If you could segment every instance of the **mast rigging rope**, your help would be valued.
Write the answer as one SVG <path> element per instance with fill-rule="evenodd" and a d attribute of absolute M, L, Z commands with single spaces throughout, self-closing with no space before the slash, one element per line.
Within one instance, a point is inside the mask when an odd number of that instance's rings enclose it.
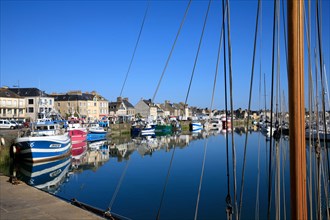
<path fill-rule="evenodd" d="M 146 10 L 144 16 L 140 29 L 137 41 L 136 42 L 133 53 L 128 69 L 125 77 L 124 82 L 122 86 L 121 91 L 119 97 L 123 96 L 122 95 L 123 90 L 125 86 L 127 79 L 129 73 L 135 56 L 136 51 L 140 38 L 144 25 L 146 18 L 149 8 L 149 4 L 150 2 L 148 1 Z"/>
<path fill-rule="evenodd" d="M 255 28 L 254 45 L 252 62 L 251 73 L 250 85 L 249 98 L 248 109 L 247 126 L 249 126 L 249 116 L 251 108 L 252 93 L 253 83 L 254 73 L 254 69 L 256 50 L 257 41 L 258 31 L 259 16 L 260 12 L 261 0 L 258 0 L 257 12 L 256 19 Z M 250 132 L 246 132 L 245 138 L 244 151 L 244 155 L 242 172 L 241 187 L 240 197 L 239 214 L 239 219 L 241 216 L 241 212 L 243 199 L 244 183 L 244 177 L 246 160 L 246 156 L 248 137 L 248 133 Z"/>
<path fill-rule="evenodd" d="M 188 89 L 185 100 L 185 105 L 183 106 L 186 106 L 189 95 L 190 90 L 192 82 L 194 75 L 197 62 L 199 55 L 200 50 L 202 41 L 203 39 L 205 29 L 207 20 L 208 18 L 209 11 L 212 0 L 209 0 L 207 11 L 205 17 L 203 26 L 202 31 L 199 42 L 197 52 L 195 58 L 194 64 L 191 76 Z"/>
<path fill-rule="evenodd" d="M 167 68 L 169 62 L 175 47 L 177 40 L 179 36 L 184 23 L 191 4 L 192 0 L 189 0 L 188 4 L 185 11 L 184 16 L 182 20 L 176 36 L 174 41 L 170 52 L 166 62 L 165 66 L 163 70 L 159 81 L 154 94 L 152 99 L 152 103 L 153 103 L 159 88 L 163 77 Z"/>

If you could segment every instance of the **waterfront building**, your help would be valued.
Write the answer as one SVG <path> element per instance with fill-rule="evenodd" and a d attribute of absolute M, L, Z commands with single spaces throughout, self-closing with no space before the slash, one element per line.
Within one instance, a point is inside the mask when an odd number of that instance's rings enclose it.
<path fill-rule="evenodd" d="M 113 118 L 115 122 L 118 118 L 123 118 L 134 119 L 136 112 L 134 106 L 129 102 L 128 98 L 117 97 L 117 101 L 115 102 L 109 102 L 109 117 Z"/>
<path fill-rule="evenodd" d="M 25 98 L 20 96 L 12 91 L 7 88 L 9 87 L 4 87 L 0 88 L 0 118 L 11 119 L 25 119 L 25 113 L 26 111 Z"/>
<path fill-rule="evenodd" d="M 19 96 L 24 98 L 26 111 L 25 112 L 25 118 L 29 119 L 31 121 L 35 121 L 42 118 L 46 117 L 47 113 L 51 112 L 54 108 L 54 98 L 50 96 L 44 91 L 41 90 L 37 88 L 9 88 L 9 90 L 13 92 Z"/>
<path fill-rule="evenodd" d="M 135 106 L 135 110 L 137 115 L 138 114 L 143 118 L 149 118 L 153 120 L 156 120 L 157 118 L 157 107 L 151 100 L 151 99 L 146 100 L 146 99 L 141 98 L 141 99 Z"/>
<path fill-rule="evenodd" d="M 78 90 L 76 91 L 70 91 L 64 94 L 51 93 L 51 96 L 54 97 L 55 103 L 55 109 L 60 113 L 62 117 L 66 118 L 72 116 L 78 117 L 79 118 L 83 118 L 89 121 L 99 120 L 105 117 L 108 117 L 108 101 L 103 97 L 94 91 L 89 93 L 88 91 L 84 93 Z"/>

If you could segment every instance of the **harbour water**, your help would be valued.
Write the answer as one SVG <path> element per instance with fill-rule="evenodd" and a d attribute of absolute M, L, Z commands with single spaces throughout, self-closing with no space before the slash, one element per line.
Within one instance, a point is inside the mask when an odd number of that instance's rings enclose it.
<path fill-rule="evenodd" d="M 245 155 L 244 149 L 246 134 L 237 128 L 234 132 L 234 149 L 231 140 L 231 133 L 226 134 L 220 131 L 204 132 L 132 139 L 122 140 L 109 140 L 81 145 L 81 150 L 70 157 L 51 164 L 44 164 L 40 167 L 30 164 L 16 164 L 17 176 L 28 183 L 51 193 L 65 200 L 75 199 L 104 211 L 109 210 L 128 219 L 157 219 L 157 215 L 161 219 L 194 219 L 195 214 L 200 219 L 226 219 L 231 206 L 233 220 L 238 213 L 235 207 L 239 207 L 241 219 L 267 219 L 268 202 L 271 201 L 270 206 L 271 219 L 278 217 L 290 219 L 290 177 L 288 137 L 283 137 L 272 145 L 271 169 L 269 169 L 270 151 L 270 140 L 259 132 L 251 131 L 248 135 L 248 142 Z M 201 175 L 202 183 L 199 194 Z M 271 187 L 270 200 L 268 191 Z M 245 165 L 244 175 L 241 174 Z M 227 173 L 227 167 L 229 171 L 229 179 Z M 268 177 L 271 170 L 271 178 Z"/>

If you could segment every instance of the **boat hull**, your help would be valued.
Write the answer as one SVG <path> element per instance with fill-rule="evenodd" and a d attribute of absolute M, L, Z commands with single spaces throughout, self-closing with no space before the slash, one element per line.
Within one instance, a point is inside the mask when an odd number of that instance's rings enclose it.
<path fill-rule="evenodd" d="M 86 141 L 87 136 L 87 132 L 82 130 L 71 130 L 70 129 L 69 134 L 71 138 L 72 144 L 77 143 L 84 141 Z"/>
<path fill-rule="evenodd" d="M 31 137 L 33 136 L 16 138 L 15 143 L 12 147 L 13 152 L 15 156 L 21 159 L 34 162 L 39 162 L 51 160 L 55 160 L 68 155 L 71 153 L 71 147 L 72 147 L 70 138 L 67 132 L 66 134 L 62 135 L 48 136 L 43 136 Z"/>
<path fill-rule="evenodd" d="M 198 131 L 202 130 L 202 124 L 199 122 L 195 123 L 191 123 L 190 126 L 190 131 Z"/>
<path fill-rule="evenodd" d="M 87 136 L 87 141 L 95 141 L 102 140 L 106 139 L 106 133 L 88 133 Z"/>
<path fill-rule="evenodd" d="M 162 135 L 171 134 L 173 132 L 173 128 L 172 125 L 156 125 L 155 127 L 155 131 L 156 135 Z"/>
<path fill-rule="evenodd" d="M 141 136 L 146 136 L 155 135 L 155 129 L 153 128 L 143 128 L 141 131 Z"/>

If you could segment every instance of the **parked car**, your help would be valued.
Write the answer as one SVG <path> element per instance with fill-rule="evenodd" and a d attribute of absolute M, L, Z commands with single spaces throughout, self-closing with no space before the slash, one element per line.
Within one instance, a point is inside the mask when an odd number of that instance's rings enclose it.
<path fill-rule="evenodd" d="M 22 127 L 17 121 L 13 120 L 9 120 L 10 122 L 11 123 L 17 125 L 14 127 L 18 128 L 21 128 Z"/>
<path fill-rule="evenodd" d="M 25 120 L 23 119 L 17 119 L 16 121 L 20 127 L 23 127 Z"/>
<path fill-rule="evenodd" d="M 13 123 L 10 121 L 6 119 L 0 119 L 0 128 L 5 129 L 14 129 L 18 128 L 18 127 L 17 123 Z"/>

